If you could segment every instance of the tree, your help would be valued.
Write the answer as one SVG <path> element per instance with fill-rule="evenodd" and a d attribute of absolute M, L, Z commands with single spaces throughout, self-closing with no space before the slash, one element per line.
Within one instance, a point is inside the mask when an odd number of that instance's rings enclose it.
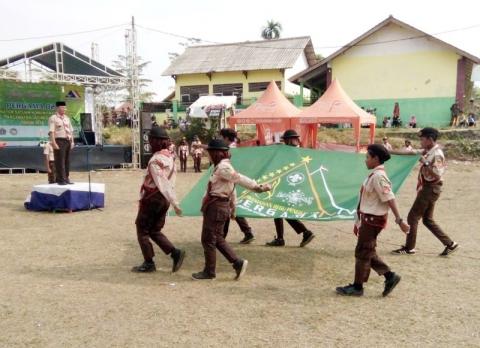
<path fill-rule="evenodd" d="M 153 81 L 148 79 L 142 78 L 144 69 L 151 61 L 147 61 L 143 62 L 143 59 L 137 55 L 137 64 L 139 80 L 140 96 L 140 101 L 147 102 L 151 101 L 155 93 L 147 90 L 148 84 Z M 111 63 L 114 69 L 128 78 L 131 78 L 131 72 L 128 68 L 127 56 L 123 55 L 118 55 L 118 58 Z M 126 88 L 121 91 L 125 92 L 122 97 L 123 100 L 132 103 L 132 98 L 131 94 L 130 89 Z"/>
<path fill-rule="evenodd" d="M 272 20 L 267 21 L 267 22 L 266 26 L 262 28 L 261 36 L 262 38 L 267 40 L 276 39 L 280 38 L 281 31 L 283 30 L 282 26 L 280 22 L 277 22 L 272 19 Z"/>

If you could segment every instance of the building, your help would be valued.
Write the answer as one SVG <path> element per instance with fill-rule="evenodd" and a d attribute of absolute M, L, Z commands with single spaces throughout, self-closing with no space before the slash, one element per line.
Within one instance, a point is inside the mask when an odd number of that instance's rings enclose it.
<path fill-rule="evenodd" d="M 290 82 L 309 88 L 318 94 L 322 93 L 335 77 L 340 81 L 344 89 L 357 104 L 366 109 L 374 109 L 377 116 L 377 123 L 381 124 L 385 116 L 392 116 L 395 102 L 399 103 L 401 120 L 406 124 L 411 116 L 415 114 L 419 126 L 447 126 L 450 121 L 450 107 L 457 99 L 461 107 L 467 104 L 471 96 L 473 83 L 471 81 L 472 69 L 475 64 L 480 64 L 480 59 L 447 43 L 421 31 L 391 16 L 370 30 L 313 66 L 290 78 Z"/>
<path fill-rule="evenodd" d="M 282 92 L 292 95 L 300 95 L 301 87 L 288 81 L 290 77 L 303 70 L 314 65 L 317 61 L 310 37 L 291 38 L 233 43 L 224 44 L 188 47 L 183 54 L 176 58 L 162 75 L 174 78 L 176 85 L 173 100 L 187 105 L 204 95 L 237 95 L 238 104 L 249 104 L 252 99 L 259 97 L 267 87 L 270 81 L 276 81 Z"/>

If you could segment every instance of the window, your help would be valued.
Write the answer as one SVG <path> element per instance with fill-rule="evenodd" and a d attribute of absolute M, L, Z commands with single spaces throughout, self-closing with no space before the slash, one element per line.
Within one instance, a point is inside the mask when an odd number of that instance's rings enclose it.
<path fill-rule="evenodd" d="M 182 99 L 182 103 L 190 103 L 196 101 L 199 97 L 201 95 L 208 95 L 209 89 L 208 85 L 195 85 L 193 86 L 181 86 L 180 89 L 180 94 Z M 187 99 L 186 95 L 187 97 L 188 95 L 188 101 Z M 184 99 L 184 95 L 185 97 L 185 102 Z"/>
<path fill-rule="evenodd" d="M 258 92 L 265 91 L 267 88 L 270 82 L 256 82 L 254 83 L 250 83 L 248 84 L 249 88 L 249 92 Z M 279 89 L 281 89 L 281 81 L 276 81 L 276 83 Z"/>

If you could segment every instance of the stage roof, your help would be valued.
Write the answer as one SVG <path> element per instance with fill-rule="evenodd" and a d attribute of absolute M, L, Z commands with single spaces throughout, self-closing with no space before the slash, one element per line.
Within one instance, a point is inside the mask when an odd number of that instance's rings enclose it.
<path fill-rule="evenodd" d="M 4 67 L 21 60 L 30 59 L 58 73 L 77 75 L 119 77 L 124 77 L 120 73 L 84 55 L 61 43 L 56 42 L 25 52 L 0 60 L 0 67 Z"/>

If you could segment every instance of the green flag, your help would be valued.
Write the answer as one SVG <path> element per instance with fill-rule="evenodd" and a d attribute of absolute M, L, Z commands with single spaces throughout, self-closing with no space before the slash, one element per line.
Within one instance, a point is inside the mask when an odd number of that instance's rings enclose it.
<path fill-rule="evenodd" d="M 232 164 L 237 171 L 256 180 L 259 184 L 267 183 L 272 185 L 272 191 L 261 193 L 254 193 L 237 185 L 237 216 L 260 218 L 283 218 L 307 220 L 338 220 L 353 219 L 357 206 L 360 187 L 369 172 L 365 165 L 365 154 L 321 151 L 282 145 L 267 146 L 232 149 Z M 419 156 L 393 156 L 385 165 L 387 173 L 393 185 L 393 191 L 397 192 L 417 162 Z M 181 202 L 181 207 L 185 216 L 200 216 L 201 200 L 206 190 L 211 168 Z"/>

